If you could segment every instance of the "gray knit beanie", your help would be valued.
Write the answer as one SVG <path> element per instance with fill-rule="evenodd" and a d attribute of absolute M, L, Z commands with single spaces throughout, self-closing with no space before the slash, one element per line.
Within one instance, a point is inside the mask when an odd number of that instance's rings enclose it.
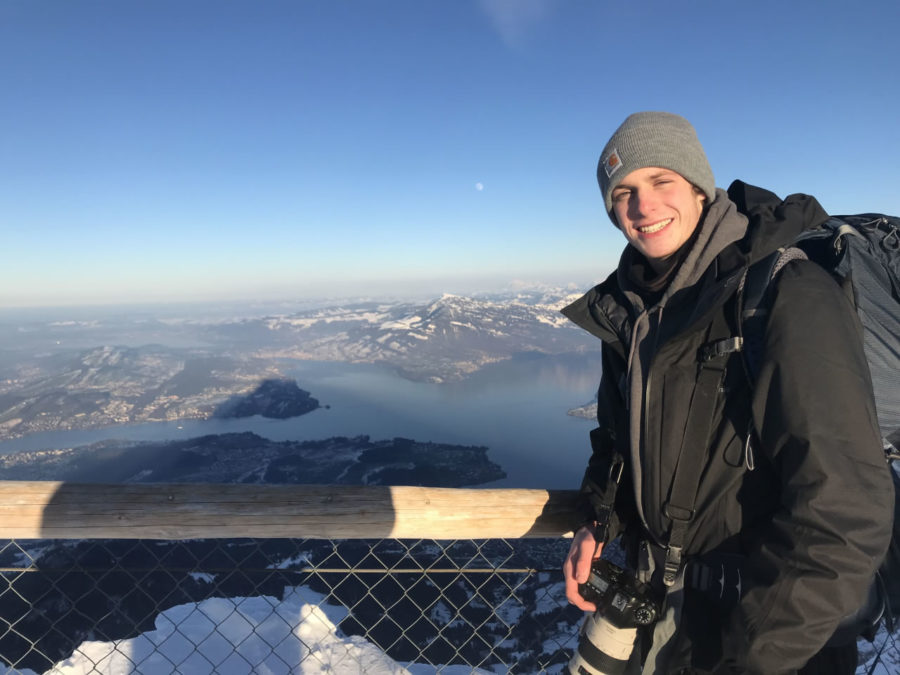
<path fill-rule="evenodd" d="M 702 191 L 711 203 L 715 198 L 715 183 L 711 168 L 693 127 L 687 120 L 675 114 L 664 112 L 639 112 L 629 116 L 614 133 L 602 151 L 598 165 L 597 176 L 608 214 L 615 224 L 611 195 L 614 188 L 632 171 L 647 167 L 660 167 L 675 171 Z"/>

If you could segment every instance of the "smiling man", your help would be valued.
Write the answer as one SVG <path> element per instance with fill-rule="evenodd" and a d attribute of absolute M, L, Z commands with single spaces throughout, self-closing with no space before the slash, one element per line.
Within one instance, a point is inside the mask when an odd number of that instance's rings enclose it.
<path fill-rule="evenodd" d="M 615 273 L 562 312 L 602 341 L 603 371 L 598 397 L 598 428 L 591 433 L 592 454 L 581 489 L 583 518 L 563 567 L 568 600 L 591 614 L 586 619 L 571 672 L 718 673 L 854 673 L 856 665 L 856 624 L 846 619 L 866 606 L 874 573 L 891 537 L 893 491 L 874 412 L 875 406 L 856 313 L 839 286 L 822 268 L 804 259 L 788 262 L 773 281 L 757 374 L 751 379 L 741 350 L 739 293 L 748 267 L 828 218 L 814 198 L 796 194 L 783 201 L 768 192 L 736 182 L 728 193 L 715 187 L 713 174 L 692 125 L 678 115 L 646 111 L 627 117 L 602 151 L 597 174 L 607 213 L 628 242 Z M 627 571 L 595 563 L 605 544 L 621 534 Z"/>
<path fill-rule="evenodd" d="M 681 248 L 692 236 L 700 219 L 707 196 L 675 171 L 654 167 L 648 167 L 633 171 L 612 190 L 612 201 L 617 223 L 628 241 L 647 261 L 654 270 L 659 271 L 665 267 L 667 259 Z"/>

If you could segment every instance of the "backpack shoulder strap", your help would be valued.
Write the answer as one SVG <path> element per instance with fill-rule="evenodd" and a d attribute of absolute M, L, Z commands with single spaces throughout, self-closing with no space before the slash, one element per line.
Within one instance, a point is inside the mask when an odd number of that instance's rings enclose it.
<path fill-rule="evenodd" d="M 739 287 L 737 309 L 739 313 L 738 327 L 743 341 L 744 362 L 751 386 L 755 383 L 761 365 L 765 336 L 765 329 L 769 311 L 771 283 L 785 265 L 794 260 L 808 259 L 806 253 L 797 246 L 781 247 L 750 266 L 746 271 Z"/>
<path fill-rule="evenodd" d="M 698 373 L 694 391 L 687 414 L 684 434 L 673 474 L 669 495 L 663 507 L 664 514 L 670 521 L 663 574 L 663 584 L 668 587 L 672 587 L 683 568 L 683 552 L 689 525 L 695 514 L 695 506 L 702 475 L 701 469 L 709 446 L 709 438 L 712 431 L 716 404 L 723 390 L 729 355 L 742 350 L 742 340 L 738 338 L 720 338 L 730 332 L 724 312 L 718 312 L 708 330 L 707 337 L 713 340 L 703 345 L 698 353 Z"/>

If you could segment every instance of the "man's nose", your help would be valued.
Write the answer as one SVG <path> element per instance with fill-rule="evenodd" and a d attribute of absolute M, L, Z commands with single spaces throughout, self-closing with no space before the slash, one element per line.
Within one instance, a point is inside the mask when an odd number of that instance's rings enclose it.
<path fill-rule="evenodd" d="M 654 212 L 658 205 L 658 201 L 654 196 L 652 191 L 644 190 L 638 190 L 633 193 L 630 208 L 632 217 L 645 216 Z"/>

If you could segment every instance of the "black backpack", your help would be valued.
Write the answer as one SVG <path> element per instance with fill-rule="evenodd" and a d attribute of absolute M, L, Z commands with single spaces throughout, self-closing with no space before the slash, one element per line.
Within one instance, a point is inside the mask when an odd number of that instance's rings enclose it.
<path fill-rule="evenodd" d="M 830 272 L 852 300 L 863 326 L 865 351 L 873 383 L 878 418 L 887 460 L 891 465 L 895 491 L 895 507 L 893 536 L 886 558 L 879 571 L 875 589 L 884 601 L 888 629 L 893 630 L 894 618 L 900 616 L 900 479 L 892 460 L 900 458 L 900 218 L 877 214 L 832 217 L 818 227 L 802 233 L 791 246 L 778 250 L 749 268 L 740 292 L 744 363 L 752 383 L 758 370 L 766 321 L 769 283 L 787 262 L 799 258 L 811 259 Z"/>

